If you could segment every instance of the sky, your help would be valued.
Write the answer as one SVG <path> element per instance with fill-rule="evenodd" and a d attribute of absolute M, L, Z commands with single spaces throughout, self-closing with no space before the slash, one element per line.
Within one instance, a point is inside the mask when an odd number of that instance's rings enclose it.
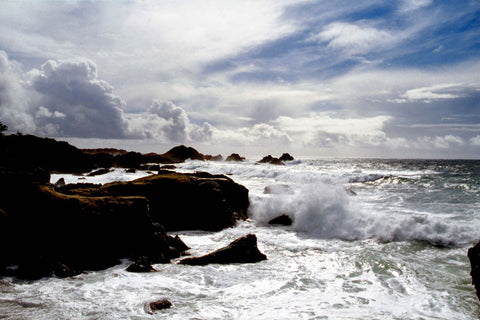
<path fill-rule="evenodd" d="M 67 141 L 81 148 L 114 147 L 135 151 L 163 153 L 174 146 L 182 144 L 194 147 L 202 153 L 227 155 L 233 152 L 249 157 L 288 152 L 295 156 L 326 157 L 413 158 L 480 158 L 480 0 L 318 1 L 268 0 L 154 1 L 3 1 L 0 6 L 0 121 L 9 127 L 9 133 L 33 134 Z"/>

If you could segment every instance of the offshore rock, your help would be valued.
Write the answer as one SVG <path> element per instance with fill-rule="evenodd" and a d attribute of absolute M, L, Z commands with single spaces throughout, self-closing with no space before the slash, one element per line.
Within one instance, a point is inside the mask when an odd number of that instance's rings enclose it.
<path fill-rule="evenodd" d="M 245 158 L 240 156 L 240 155 L 236 153 L 233 153 L 227 157 L 226 160 L 227 161 L 241 162 L 245 160 Z"/>
<path fill-rule="evenodd" d="M 172 307 L 172 303 L 168 300 L 166 299 L 163 299 L 149 303 L 149 310 L 147 311 L 149 314 L 153 314 L 154 312 Z"/>
<path fill-rule="evenodd" d="M 158 175 L 153 175 L 127 182 L 115 182 L 92 188 L 69 188 L 66 192 L 88 196 L 138 196 L 147 198 L 152 219 L 165 227 L 167 231 L 190 230 L 197 230 L 218 231 L 235 225 L 238 220 L 243 220 L 247 218 L 247 209 L 249 204 L 248 189 L 236 183 L 231 179 L 222 175 L 213 175 L 203 172 L 191 174 L 185 174 L 160 170 Z"/>
<path fill-rule="evenodd" d="M 472 284 L 474 285 L 478 299 L 480 300 L 480 243 L 479 241 L 476 245 L 468 250 L 468 257 L 470 261 L 471 267 L 471 272 L 470 274 L 472 278 Z"/>
<path fill-rule="evenodd" d="M 258 250 L 257 243 L 257 237 L 253 234 L 249 234 L 234 241 L 227 246 L 204 256 L 182 259 L 179 264 L 194 265 L 220 264 L 239 263 L 254 263 L 268 259 L 265 255 Z"/>
<path fill-rule="evenodd" d="M 206 155 L 204 156 L 205 160 L 210 161 L 223 161 L 223 159 L 222 155 L 219 154 L 215 156 L 211 155 Z"/>
<path fill-rule="evenodd" d="M 272 157 L 273 156 L 269 155 L 267 156 L 266 156 L 259 161 L 259 163 L 266 163 L 276 165 L 284 165 L 284 164 L 280 159 Z"/>
<path fill-rule="evenodd" d="M 198 151 L 191 147 L 187 147 L 183 145 L 181 145 L 171 149 L 167 152 L 162 155 L 164 158 L 169 160 L 169 162 L 174 163 L 178 163 L 183 162 L 188 159 L 195 160 L 204 160 L 204 156 L 198 152 Z"/>
<path fill-rule="evenodd" d="M 268 224 L 273 225 L 281 225 L 288 226 L 292 225 L 293 221 L 292 220 L 289 216 L 284 214 L 269 221 Z"/>
<path fill-rule="evenodd" d="M 151 265 L 148 258 L 146 257 L 141 257 L 131 264 L 126 269 L 126 271 L 136 273 L 143 273 L 154 272 L 156 271 Z"/>
<path fill-rule="evenodd" d="M 288 153 L 283 153 L 281 157 L 280 156 L 279 160 L 284 161 L 293 161 L 294 159 L 295 158 Z"/>

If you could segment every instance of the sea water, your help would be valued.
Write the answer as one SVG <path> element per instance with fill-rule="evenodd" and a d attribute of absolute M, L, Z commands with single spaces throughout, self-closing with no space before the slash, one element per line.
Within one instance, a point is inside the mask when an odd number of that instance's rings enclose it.
<path fill-rule="evenodd" d="M 0 318 L 7 319 L 474 319 L 480 317 L 480 305 L 471 282 L 467 250 L 480 239 L 480 161 L 412 160 L 303 160 L 288 161 L 284 167 L 247 161 L 241 163 L 190 161 L 178 165 L 178 172 L 205 171 L 216 174 L 225 174 L 249 189 L 250 204 L 248 220 L 220 232 L 186 231 L 177 233 L 191 249 L 192 256 L 202 255 L 226 245 L 237 238 L 250 233 L 257 234 L 259 249 L 269 257 L 266 261 L 252 264 L 189 266 L 174 263 L 153 265 L 159 272 L 142 274 L 125 272 L 128 261 L 103 271 L 89 272 L 67 279 L 52 277 L 34 281 L 25 281 L 8 277 L 0 278 Z M 52 183 L 63 176 L 67 183 L 76 182 L 104 183 L 116 180 L 131 180 L 150 173 L 142 171 L 127 173 L 121 168 L 107 174 L 93 177 L 66 175 L 52 175 Z M 162 298 L 170 300 L 174 307 L 152 314 L 146 312 L 148 303 Z M 294 222 L 291 226 L 270 226 L 267 221 L 283 214 L 290 216 Z"/>

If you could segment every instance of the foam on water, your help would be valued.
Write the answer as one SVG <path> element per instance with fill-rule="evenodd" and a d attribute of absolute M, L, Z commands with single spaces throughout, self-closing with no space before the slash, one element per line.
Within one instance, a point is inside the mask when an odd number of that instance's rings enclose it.
<path fill-rule="evenodd" d="M 472 319 L 480 314 L 479 304 L 470 282 L 466 249 L 477 240 L 480 225 L 479 186 L 465 178 L 445 177 L 443 172 L 450 170 L 448 163 L 369 161 L 290 161 L 286 166 L 257 165 L 252 161 L 240 163 L 188 161 L 177 166 L 181 172 L 206 171 L 217 174 L 226 174 L 250 190 L 250 220 L 220 232 L 183 232 L 178 235 L 191 247 L 192 256 L 202 255 L 216 249 L 245 234 L 257 234 L 259 248 L 269 259 L 256 264 L 194 267 L 175 264 L 155 265 L 158 273 L 134 274 L 124 271 L 128 262 L 104 271 L 87 273 L 70 279 L 49 278 L 29 283 L 8 278 L 0 279 L 0 312 L 8 319 L 48 319 L 57 318 L 80 319 L 313 319 Z M 79 180 L 75 176 L 62 175 L 67 182 L 107 182 L 111 179 L 130 180 L 138 177 L 116 169 L 108 175 Z M 151 315 L 144 312 L 147 302 L 166 297 L 173 303 L 173 308 Z M 289 214 L 295 221 L 291 227 L 267 226 L 268 220 L 282 214 Z M 264 193 L 265 186 L 289 186 L 279 187 L 273 193 Z"/>

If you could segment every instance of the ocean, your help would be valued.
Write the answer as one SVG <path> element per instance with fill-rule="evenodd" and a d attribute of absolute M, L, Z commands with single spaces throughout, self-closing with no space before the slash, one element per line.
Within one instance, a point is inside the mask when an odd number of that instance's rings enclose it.
<path fill-rule="evenodd" d="M 142 274 L 125 272 L 128 261 L 103 271 L 87 272 L 71 278 L 61 279 L 54 277 L 28 281 L 7 277 L 0 278 L 0 319 L 475 319 L 480 317 L 480 305 L 471 282 L 467 250 L 480 240 L 480 161 L 457 160 L 301 159 L 288 162 L 283 166 L 259 164 L 252 160 L 239 163 L 190 161 L 177 165 L 177 172 L 205 171 L 215 174 L 225 174 L 249 189 L 250 199 L 249 219 L 221 232 L 187 231 L 176 232 L 191 249 L 192 256 L 202 255 L 224 246 L 239 237 L 250 233 L 257 234 L 259 250 L 268 256 L 268 260 L 253 264 L 189 266 L 174 263 L 153 265 L 159 272 Z M 106 175 L 87 177 L 64 174 L 53 174 L 50 181 L 55 182 L 62 176 L 66 182 L 83 182 L 104 183 L 116 180 L 130 180 L 149 174 L 145 172 L 126 173 L 124 169 L 116 169 Z M 172 302 L 172 308 L 150 314 L 146 313 L 147 303 L 163 298 Z M 267 221 L 283 214 L 290 216 L 294 221 L 291 226 L 270 226 Z"/>

